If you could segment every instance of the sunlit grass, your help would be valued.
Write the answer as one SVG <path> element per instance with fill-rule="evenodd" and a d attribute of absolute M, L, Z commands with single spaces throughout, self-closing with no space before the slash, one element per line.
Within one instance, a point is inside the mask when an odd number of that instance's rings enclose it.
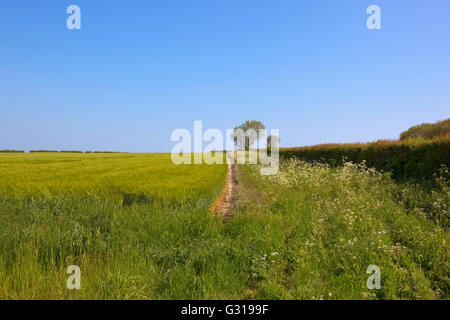
<path fill-rule="evenodd" d="M 246 247 L 250 256 L 247 268 L 253 272 L 248 278 L 253 280 L 257 298 L 303 299 L 425 299 L 448 298 L 450 261 L 449 257 L 448 208 L 450 201 L 449 185 L 447 180 L 440 180 L 441 187 L 427 197 L 419 194 L 420 189 L 409 184 L 399 185 L 390 178 L 362 165 L 347 163 L 342 167 L 334 168 L 318 163 L 314 164 L 298 161 L 283 162 L 279 175 L 266 177 L 258 176 L 256 167 L 246 166 L 241 175 L 245 201 L 227 226 L 228 232 Z M 381 269 L 382 289 L 370 290 L 365 283 L 369 276 L 366 272 L 369 265 L 378 265 Z M 438 221 L 426 213 L 427 205 L 435 205 L 434 214 L 442 217 Z M 417 206 L 407 201 L 414 197 L 428 200 Z"/>
<path fill-rule="evenodd" d="M 176 165 L 171 162 L 170 154 L 115 154 L 33 153 L 31 154 L 0 154 L 0 194 L 4 198 L 22 198 L 32 196 L 44 195 L 48 196 L 89 195 L 118 200 L 123 199 L 126 194 L 167 199 L 177 199 L 182 200 L 188 197 L 208 196 L 215 193 L 220 183 L 224 178 L 225 167 L 201 165 Z"/>
<path fill-rule="evenodd" d="M 333 169 L 326 165 L 293 161 L 283 162 L 277 176 L 260 176 L 258 165 L 239 166 L 239 201 L 231 217 L 224 225 L 221 218 L 210 213 L 209 208 L 224 186 L 226 165 L 172 165 L 169 154 L 0 154 L 0 299 L 323 299 L 433 299 L 449 297 L 449 245 L 448 223 L 449 185 L 446 179 L 437 180 L 438 188 L 430 191 L 408 183 L 398 184 L 387 175 L 351 163 Z M 66 268 L 74 264 L 81 268 L 81 290 L 68 290 Z M 367 289 L 367 267 L 372 264 L 381 267 L 381 290 Z"/>
<path fill-rule="evenodd" d="M 187 294 L 185 286 L 178 292 L 174 292 L 173 278 L 187 272 L 189 257 L 197 251 L 205 250 L 204 242 L 220 230 L 220 219 L 211 216 L 208 209 L 225 184 L 226 165 L 173 165 L 169 154 L 64 154 L 34 153 L 19 155 L 0 155 L 0 298 L 100 298 L 160 298 Z M 66 267 L 73 264 L 79 265 L 82 271 L 82 290 L 69 291 L 66 287 Z"/>

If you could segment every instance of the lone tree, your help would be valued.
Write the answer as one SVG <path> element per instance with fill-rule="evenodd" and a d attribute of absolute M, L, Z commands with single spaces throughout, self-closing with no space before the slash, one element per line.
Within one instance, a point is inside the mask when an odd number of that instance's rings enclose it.
<path fill-rule="evenodd" d="M 255 142 L 264 137 L 262 133 L 258 131 L 261 130 L 266 129 L 265 125 L 262 122 L 254 120 L 247 120 L 239 126 L 234 128 L 234 130 L 231 136 L 235 144 L 239 149 L 248 150 L 252 147 Z"/>

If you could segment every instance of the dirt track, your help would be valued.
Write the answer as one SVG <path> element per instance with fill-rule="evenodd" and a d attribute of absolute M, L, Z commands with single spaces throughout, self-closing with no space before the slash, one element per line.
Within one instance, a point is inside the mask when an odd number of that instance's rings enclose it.
<path fill-rule="evenodd" d="M 236 200 L 237 196 L 237 179 L 236 175 L 237 175 L 236 171 L 237 169 L 235 164 L 232 164 L 227 158 L 228 165 L 226 183 L 225 187 L 223 189 L 221 194 L 211 208 L 211 212 L 216 213 L 221 215 L 224 222 L 230 217 L 231 211 Z"/>

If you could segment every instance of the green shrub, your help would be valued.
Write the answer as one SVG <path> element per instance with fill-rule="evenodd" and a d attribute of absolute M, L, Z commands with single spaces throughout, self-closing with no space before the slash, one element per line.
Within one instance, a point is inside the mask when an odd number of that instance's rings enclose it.
<path fill-rule="evenodd" d="M 429 123 L 425 123 L 411 127 L 406 131 L 402 132 L 400 136 L 400 140 L 414 139 L 418 138 L 431 139 L 436 137 L 449 136 L 450 134 L 450 118 L 433 124 Z"/>

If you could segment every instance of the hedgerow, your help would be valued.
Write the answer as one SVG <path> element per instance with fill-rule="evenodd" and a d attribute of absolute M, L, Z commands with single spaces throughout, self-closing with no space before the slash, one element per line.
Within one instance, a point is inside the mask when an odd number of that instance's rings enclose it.
<path fill-rule="evenodd" d="M 306 161 L 319 161 L 327 163 L 331 165 L 340 165 L 347 161 L 358 163 L 365 162 L 368 167 L 372 167 L 384 171 L 391 171 L 394 178 L 423 180 L 427 180 L 438 174 L 442 166 L 450 167 L 450 137 L 441 137 L 430 140 L 419 139 L 400 141 L 393 141 L 381 140 L 376 142 L 364 144 L 360 143 L 348 144 L 326 144 L 307 147 L 293 148 L 285 148 L 280 150 L 280 155 L 285 158 L 295 158 Z"/>

